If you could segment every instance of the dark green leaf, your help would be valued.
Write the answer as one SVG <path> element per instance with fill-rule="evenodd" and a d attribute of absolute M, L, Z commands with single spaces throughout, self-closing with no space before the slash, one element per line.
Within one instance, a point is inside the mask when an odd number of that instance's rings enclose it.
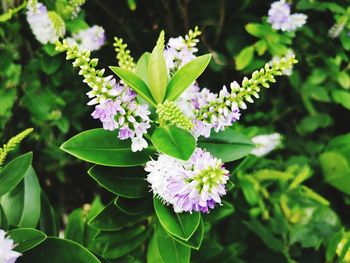
<path fill-rule="evenodd" d="M 132 152 L 131 147 L 131 142 L 128 140 L 118 140 L 116 132 L 109 131 L 102 129 L 94 129 L 83 132 L 73 137 L 64 143 L 61 147 L 61 149 L 74 156 L 85 161 L 106 166 L 114 166 L 119 167 L 136 166 L 144 164 L 149 160 L 149 156 L 153 154 L 153 150 L 149 148 L 145 149 L 141 152 Z"/>
<path fill-rule="evenodd" d="M 8 236 L 13 240 L 16 245 L 14 250 L 22 253 L 23 252 L 27 251 L 37 246 L 44 241 L 47 237 L 44 233 L 35 229 L 29 228 L 18 228 L 20 229 L 15 229 L 11 230 L 8 232 Z"/>
<path fill-rule="evenodd" d="M 21 155 L 12 161 L 0 171 L 0 196 L 4 195 L 5 194 L 10 191 L 17 186 L 17 185 L 23 178 L 26 174 L 30 167 L 32 160 L 32 152 Z"/>
<path fill-rule="evenodd" d="M 129 199 L 122 197 L 118 196 L 115 202 L 115 205 L 123 212 L 129 215 L 140 215 L 146 213 L 152 206 L 152 200 L 151 198 L 133 199 Z"/>
<path fill-rule="evenodd" d="M 205 148 L 212 154 L 216 157 L 220 159 L 224 162 L 230 162 L 241 158 L 249 154 L 256 146 L 246 137 L 242 134 L 235 131 L 231 128 L 228 128 L 223 131 L 217 133 L 213 132 L 209 138 L 205 139 L 203 138 L 199 140 L 198 144 L 201 148 Z"/>
<path fill-rule="evenodd" d="M 66 239 L 69 239 L 83 245 L 84 243 L 84 236 L 85 228 L 84 213 L 83 209 L 79 208 L 80 209 L 75 209 L 68 217 L 68 221 L 65 230 L 65 235 L 64 235 Z"/>
<path fill-rule="evenodd" d="M 20 261 L 25 262 L 41 262 L 60 263 L 64 262 L 85 263 L 100 263 L 100 261 L 90 252 L 85 248 L 77 243 L 72 241 L 53 237 L 48 237 L 44 242 L 24 254 L 20 259 Z"/>
<path fill-rule="evenodd" d="M 149 193 L 148 184 L 146 180 L 145 173 L 144 169 L 140 167 L 130 168 L 115 168 L 99 166 L 94 166 L 88 171 L 89 175 L 93 178 L 103 187 L 114 194 L 122 196 L 128 198 L 141 198 L 147 196 Z"/>
<path fill-rule="evenodd" d="M 161 224 L 165 229 L 168 232 L 172 235 L 177 237 L 186 241 L 190 239 L 195 232 L 198 227 L 200 223 L 201 218 L 200 213 L 196 212 L 190 213 L 175 213 L 172 207 L 163 204 L 157 197 L 153 197 L 155 211 L 159 220 Z"/>
<path fill-rule="evenodd" d="M 186 241 L 176 237 L 177 236 L 171 236 L 174 238 L 179 242 L 194 249 L 199 250 L 199 249 L 201 246 L 204 236 L 204 225 L 203 220 L 201 217 L 201 221 L 199 226 L 195 232 L 191 237 L 190 239 Z"/>
<path fill-rule="evenodd" d="M 46 195 L 42 190 L 41 192 L 41 213 L 39 223 L 39 230 L 40 230 L 50 236 L 58 236 L 58 222 L 56 214 L 48 199 Z"/>

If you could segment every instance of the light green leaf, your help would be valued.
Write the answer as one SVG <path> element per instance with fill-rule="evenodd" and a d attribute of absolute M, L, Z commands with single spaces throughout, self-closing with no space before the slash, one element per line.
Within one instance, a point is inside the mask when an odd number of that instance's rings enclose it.
<path fill-rule="evenodd" d="M 349 91 L 341 90 L 333 90 L 332 93 L 333 100 L 337 103 L 341 105 L 345 108 L 349 110 L 350 110 L 350 93 Z"/>
<path fill-rule="evenodd" d="M 37 226 L 40 216 L 41 210 L 41 202 L 40 198 L 41 194 L 41 190 L 38 179 L 34 170 L 31 166 L 25 175 L 22 182 L 17 185 L 13 190 L 9 192 L 1 198 L 1 203 L 7 216 L 10 225 L 21 227 L 25 227 L 34 228 Z"/>
<path fill-rule="evenodd" d="M 23 178 L 29 169 L 32 161 L 32 154 L 33 153 L 29 152 L 18 157 L 12 161 L 1 170 L 0 171 L 0 196 L 1 196 L 12 190 Z"/>
<path fill-rule="evenodd" d="M 168 100 L 173 101 L 177 99 L 203 72 L 210 62 L 211 57 L 210 53 L 206 55 L 200 56 L 189 62 L 176 72 L 169 82 L 168 86 L 167 86 L 165 99 Z"/>
<path fill-rule="evenodd" d="M 20 252 L 22 253 L 31 249 L 37 246 L 44 241 L 47 237 L 44 233 L 35 229 L 31 228 L 18 228 L 20 229 L 15 229 L 11 230 L 8 232 L 8 236 L 13 240 L 16 245 L 14 249 L 15 251 Z"/>
<path fill-rule="evenodd" d="M 145 52 L 139 59 L 136 65 L 134 73 L 139 77 L 148 85 L 148 65 L 150 57 L 151 54 L 149 52 Z"/>
<path fill-rule="evenodd" d="M 254 45 L 250 45 L 252 46 L 245 47 L 235 58 L 236 69 L 239 70 L 241 70 L 245 68 L 252 62 L 254 55 Z"/>
<path fill-rule="evenodd" d="M 230 162 L 241 158 L 249 154 L 255 147 L 255 146 L 247 137 L 242 134 L 237 132 L 231 128 L 228 128 L 223 131 L 217 133 L 213 132 L 209 138 L 201 138 L 198 143 L 200 147 L 208 150 L 212 154 L 216 157 L 220 159 L 224 162 Z"/>
<path fill-rule="evenodd" d="M 118 67 L 111 66 L 110 69 L 117 75 L 131 88 L 145 100 L 150 104 L 155 107 L 157 103 L 155 101 L 146 83 L 139 77 L 134 73 L 125 69 Z"/>
<path fill-rule="evenodd" d="M 346 158 L 339 154 L 335 152 L 324 152 L 320 157 L 320 162 L 326 182 L 341 191 L 347 194 L 350 194 L 350 168 Z"/>
<path fill-rule="evenodd" d="M 245 28 L 248 33 L 258 38 L 263 38 L 269 33 L 271 33 L 271 30 L 264 25 L 262 24 L 254 23 L 250 23 L 246 25 Z"/>
<path fill-rule="evenodd" d="M 153 154 L 153 150 L 149 148 L 145 149 L 141 152 L 132 152 L 131 147 L 131 142 L 128 140 L 118 140 L 116 132 L 108 131 L 101 128 L 99 129 L 94 129 L 83 132 L 73 137 L 64 143 L 61 147 L 61 149 L 74 156 L 82 160 L 100 165 L 120 167 L 136 166 L 144 164 L 149 160 L 149 156 Z"/>
<path fill-rule="evenodd" d="M 64 262 L 85 263 L 100 263 L 100 261 L 88 250 L 82 246 L 75 242 L 69 240 L 51 237 L 48 237 L 44 242 L 32 249 L 26 252 L 20 259 L 24 262 L 41 262 L 60 263 Z"/>
<path fill-rule="evenodd" d="M 150 56 L 148 64 L 148 75 L 149 89 L 153 97 L 157 103 L 162 103 L 165 96 L 168 80 L 168 74 L 166 66 L 166 63 L 163 50 L 164 48 L 164 32 L 162 32 L 159 37 L 157 44 L 154 48 Z"/>
<path fill-rule="evenodd" d="M 350 78 L 349 74 L 345 71 L 342 71 L 337 74 L 337 80 L 339 84 L 340 84 L 342 88 L 347 89 L 349 89 L 350 87 Z"/>
<path fill-rule="evenodd" d="M 154 131 L 152 135 L 151 140 L 156 149 L 163 153 L 176 158 L 184 160 L 188 160 L 191 156 L 195 149 L 196 144 L 196 140 L 191 133 L 183 129 L 173 126 L 166 126 L 164 127 L 159 127 Z"/>
<path fill-rule="evenodd" d="M 93 166 L 88 172 L 91 177 L 95 180 L 103 187 L 114 194 L 122 196 L 128 198 L 141 198 L 149 195 L 149 190 L 147 181 L 144 179 L 146 178 L 144 169 L 140 167 L 128 168 L 115 168 L 99 166 Z"/>
<path fill-rule="evenodd" d="M 201 218 L 200 213 L 196 212 L 190 213 L 175 213 L 172 207 L 170 207 L 164 204 L 155 196 L 153 199 L 155 211 L 160 222 L 167 232 L 174 236 L 186 241 L 190 239 L 195 232 L 198 227 L 200 223 Z"/>

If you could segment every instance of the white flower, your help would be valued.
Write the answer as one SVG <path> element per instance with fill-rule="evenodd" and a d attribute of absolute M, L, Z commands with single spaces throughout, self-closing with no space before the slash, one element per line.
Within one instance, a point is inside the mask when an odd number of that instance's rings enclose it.
<path fill-rule="evenodd" d="M 279 133 L 272 133 L 274 134 L 259 135 L 252 138 L 252 143 L 256 144 L 256 148 L 250 153 L 256 156 L 261 157 L 267 154 L 278 147 L 281 143 L 282 137 Z"/>
<path fill-rule="evenodd" d="M 282 73 L 283 74 L 287 76 L 291 76 L 293 73 L 293 68 L 290 68 L 283 70 Z M 269 63 L 271 67 L 275 61 L 276 62 L 279 63 L 281 59 L 281 57 L 277 56 L 273 56 L 272 60 Z M 294 51 L 290 49 L 289 49 L 286 54 L 285 56 L 287 59 L 291 57 L 294 57 L 295 55 Z"/>
<path fill-rule="evenodd" d="M 105 33 L 104 29 L 100 26 L 95 25 L 87 29 L 81 30 L 76 33 L 73 34 L 71 38 L 67 38 L 68 43 L 72 46 L 76 44 L 80 50 L 86 50 L 93 51 L 98 50 L 104 45 L 105 41 Z"/>
<path fill-rule="evenodd" d="M 0 229 L 0 263 L 14 263 L 21 254 L 19 252 L 13 251 L 14 246 L 14 242 L 10 238 L 6 237 L 6 232 Z"/>
<path fill-rule="evenodd" d="M 131 148 L 133 152 L 142 151 L 143 149 L 148 147 L 148 144 L 146 140 L 142 137 L 134 137 L 130 140 L 132 141 Z"/>
<path fill-rule="evenodd" d="M 62 19 L 57 13 L 52 11 L 48 12 L 47 7 L 43 4 L 33 0 L 30 0 L 27 4 L 27 8 L 26 17 L 31 29 L 37 40 L 43 44 L 51 43 L 55 43 L 60 37 L 64 36 L 65 32 L 65 25 Z"/>

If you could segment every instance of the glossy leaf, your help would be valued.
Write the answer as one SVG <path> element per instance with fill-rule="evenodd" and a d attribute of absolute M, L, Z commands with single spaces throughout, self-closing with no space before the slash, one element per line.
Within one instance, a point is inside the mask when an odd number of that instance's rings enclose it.
<path fill-rule="evenodd" d="M 217 133 L 213 132 L 210 137 L 206 139 L 204 138 L 199 140 L 198 145 L 202 148 L 206 149 L 212 154 L 216 157 L 220 159 L 224 162 L 229 162 L 234 161 L 243 157 L 249 154 L 255 147 L 255 146 L 248 138 L 241 134 L 235 131 L 231 128 L 227 128 L 226 130 Z"/>
<path fill-rule="evenodd" d="M 141 165 L 145 163 L 149 160 L 149 156 L 153 154 L 153 150 L 149 148 L 145 149 L 141 152 L 132 152 L 131 147 L 131 142 L 128 140 L 118 140 L 116 132 L 109 131 L 102 129 L 94 129 L 83 132 L 73 137 L 64 143 L 61 147 L 61 149 L 74 156 L 82 160 L 93 163 L 108 166 L 124 167 Z"/>
<path fill-rule="evenodd" d="M 7 217 L 4 210 L 3 209 L 0 203 L 0 229 L 2 229 L 6 231 L 8 228 L 8 222 Z"/>
<path fill-rule="evenodd" d="M 111 66 L 110 69 L 116 74 L 130 87 L 145 100 L 150 104 L 153 106 L 156 106 L 156 103 L 146 83 L 139 77 L 134 73 L 125 69 L 120 68 Z"/>
<path fill-rule="evenodd" d="M 152 135 L 151 140 L 156 149 L 163 153 L 182 160 L 188 160 L 191 156 L 195 149 L 196 144 L 196 140 L 191 133 L 183 129 L 173 126 L 167 126 L 163 127 L 159 127 L 154 131 Z"/>
<path fill-rule="evenodd" d="M 166 232 L 160 225 L 156 225 L 155 232 L 151 240 L 147 253 L 147 263 L 190 263 L 190 255 L 191 251 L 190 247 L 184 245 L 180 243 L 166 233 Z"/>
<path fill-rule="evenodd" d="M 107 231 L 113 231 L 122 229 L 124 227 L 128 227 L 134 225 L 134 224 L 143 220 L 148 216 L 147 214 L 137 215 L 128 215 L 119 210 L 117 206 L 114 204 L 115 200 L 111 201 L 103 210 L 90 220 L 89 225 L 97 229 Z"/>
<path fill-rule="evenodd" d="M 235 210 L 232 204 L 224 200 L 222 202 L 222 206 L 219 206 L 219 205 L 209 213 L 204 215 L 204 217 L 205 221 L 214 222 L 218 221 L 229 216 L 233 214 Z"/>
<path fill-rule="evenodd" d="M 200 213 L 196 212 L 190 213 L 175 213 L 172 207 L 164 204 L 155 196 L 153 199 L 155 211 L 160 222 L 166 231 L 172 235 L 177 237 L 186 241 L 190 239 L 193 234 L 194 234 L 200 223 L 201 218 Z"/>
<path fill-rule="evenodd" d="M 29 169 L 32 161 L 32 154 L 33 153 L 29 152 L 18 157 L 9 163 L 1 170 L 0 171 L 0 196 L 1 196 L 12 190 L 12 189 L 16 187 L 23 178 Z"/>
<path fill-rule="evenodd" d="M 209 64 L 211 57 L 210 53 L 206 55 L 200 56 L 189 62 L 176 72 L 169 82 L 167 89 L 166 95 L 165 99 L 172 101 L 176 100 L 203 72 Z"/>
<path fill-rule="evenodd" d="M 198 250 L 200 249 L 204 236 L 204 223 L 202 217 L 199 226 L 195 232 L 191 237 L 190 239 L 186 241 L 176 237 L 177 236 L 171 236 L 174 238 L 179 242 L 191 248 Z"/>
<path fill-rule="evenodd" d="M 133 199 L 129 199 L 118 196 L 116 200 L 115 199 L 115 204 L 119 209 L 120 210 L 126 214 L 131 215 L 140 215 L 146 213 L 151 208 L 152 204 L 152 200 L 151 198 Z"/>
<path fill-rule="evenodd" d="M 84 213 L 83 209 L 79 208 L 80 209 L 75 209 L 68 217 L 68 221 L 66 226 L 64 235 L 66 239 L 69 239 L 76 242 L 80 244 L 84 244 L 84 236 L 85 228 Z"/>
<path fill-rule="evenodd" d="M 25 253 L 20 259 L 24 262 L 41 262 L 60 263 L 64 262 L 85 263 L 100 263 L 100 261 L 88 250 L 82 246 L 75 242 L 69 240 L 51 237 L 48 237 L 44 242 L 32 249 Z"/>
<path fill-rule="evenodd" d="M 107 245 L 103 254 L 103 256 L 107 258 L 108 259 L 114 259 L 119 258 L 125 255 L 126 255 L 134 250 L 138 247 L 141 246 L 149 235 L 150 231 L 144 231 L 139 235 L 135 237 L 130 239 L 125 242 L 111 243 Z"/>
<path fill-rule="evenodd" d="M 37 246 L 44 241 L 47 237 L 44 233 L 35 229 L 31 228 L 20 228 L 16 229 L 13 229 L 8 232 L 8 236 L 13 240 L 16 245 L 14 249 L 14 250 L 22 253 L 31 249 Z"/>
<path fill-rule="evenodd" d="M 114 194 L 122 196 L 128 198 L 141 198 L 149 195 L 149 190 L 147 181 L 145 179 L 145 173 L 144 169 L 140 167 L 130 168 L 115 168 L 99 166 L 93 166 L 88 172 L 91 177 L 95 180 L 103 187 Z"/>
<path fill-rule="evenodd" d="M 149 89 L 154 99 L 157 103 L 161 103 L 165 97 L 168 81 L 168 74 L 166 66 L 166 63 L 163 51 L 164 47 L 164 43 L 161 45 L 162 41 L 158 41 L 151 54 L 149 59 L 148 66 L 148 77 Z M 162 32 L 161 34 L 160 38 L 162 36 Z"/>
<path fill-rule="evenodd" d="M 58 236 L 59 232 L 58 227 L 58 222 L 56 214 L 48 199 L 46 195 L 42 190 L 41 192 L 41 211 L 39 223 L 39 230 L 40 230 L 50 236 Z"/>
<path fill-rule="evenodd" d="M 41 202 L 40 198 L 41 194 L 41 189 L 34 169 L 30 167 L 25 176 L 22 182 L 15 187 L 12 191 L 5 195 L 1 199 L 1 203 L 4 209 L 8 219 L 10 225 L 21 227 L 25 227 L 34 228 L 37 226 L 40 216 L 41 210 Z"/>

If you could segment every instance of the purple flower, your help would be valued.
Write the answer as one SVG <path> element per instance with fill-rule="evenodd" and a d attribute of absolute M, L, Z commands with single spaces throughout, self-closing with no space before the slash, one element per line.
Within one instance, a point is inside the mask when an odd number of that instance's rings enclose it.
<path fill-rule="evenodd" d="M 126 125 L 125 125 L 121 128 L 120 128 L 118 136 L 119 139 L 123 140 L 134 137 L 134 132 Z"/>

